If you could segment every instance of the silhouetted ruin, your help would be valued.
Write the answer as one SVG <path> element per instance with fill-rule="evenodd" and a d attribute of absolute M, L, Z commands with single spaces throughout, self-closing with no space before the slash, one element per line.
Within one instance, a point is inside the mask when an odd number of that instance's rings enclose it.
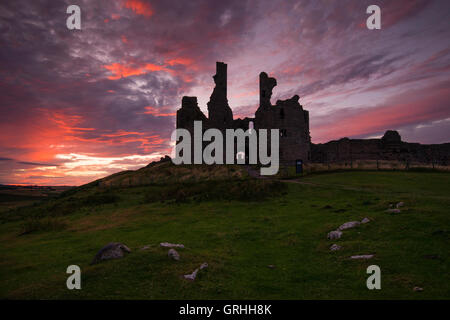
<path fill-rule="evenodd" d="M 354 139 L 344 138 L 322 144 L 311 144 L 312 156 L 311 161 L 320 163 L 335 162 L 350 162 L 354 160 L 377 160 L 400 161 L 404 162 L 406 166 L 413 162 L 425 164 L 447 166 L 450 159 L 450 143 L 426 145 L 417 143 L 410 143 L 401 141 L 401 137 L 397 131 L 388 130 L 381 139 Z"/>
<path fill-rule="evenodd" d="M 287 100 L 278 100 L 273 106 L 271 102 L 272 90 L 277 84 L 276 79 L 268 76 L 264 71 L 259 74 L 259 105 L 254 118 L 233 119 L 233 113 L 228 103 L 227 96 L 227 64 L 220 62 L 216 62 L 216 73 L 213 77 L 215 83 L 215 87 L 207 104 L 208 112 L 208 117 L 205 116 L 198 106 L 196 97 L 183 96 L 181 108 L 177 112 L 176 127 L 187 129 L 193 136 L 194 132 L 194 121 L 202 121 L 203 132 L 211 127 L 221 130 L 224 135 L 226 129 L 241 129 L 245 131 L 251 127 L 255 129 L 280 129 L 280 164 L 287 165 L 294 165 L 296 160 L 303 160 L 303 162 L 317 162 L 321 163 L 360 160 L 391 160 L 408 162 L 415 162 L 444 165 L 448 165 L 450 154 L 450 143 L 430 145 L 403 142 L 397 131 L 388 130 L 381 139 L 352 139 L 346 138 L 321 144 L 312 144 L 309 129 L 309 112 L 303 108 L 299 101 L 298 94 Z M 247 158 L 248 152 L 242 150 Z M 240 150 L 235 150 L 235 156 Z"/>

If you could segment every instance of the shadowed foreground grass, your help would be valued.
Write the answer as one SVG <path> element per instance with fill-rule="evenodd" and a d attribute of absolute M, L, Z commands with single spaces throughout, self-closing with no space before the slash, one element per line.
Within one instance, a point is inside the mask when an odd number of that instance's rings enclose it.
<path fill-rule="evenodd" d="M 284 182 L 272 191 L 277 195 L 258 200 L 250 190 L 245 198 L 220 196 L 216 193 L 226 193 L 230 185 L 203 188 L 180 184 L 184 188 L 192 189 L 180 194 L 173 187 L 149 186 L 109 189 L 99 198 L 94 197 L 80 207 L 75 200 L 59 199 L 59 204 L 45 205 L 46 219 L 55 219 L 54 227 L 38 228 L 28 221 L 27 212 L 17 220 L 7 218 L 0 226 L 0 298 L 7 299 L 363 299 L 448 299 L 450 295 L 448 254 L 450 237 L 448 209 L 450 205 L 450 175 L 446 173 L 374 172 L 340 172 L 309 176 Z M 107 261 L 93 266 L 89 265 L 96 252 L 107 243 L 114 241 L 121 242 L 132 248 L 132 253 L 120 260 Z M 341 239 L 333 241 L 326 240 L 327 233 L 347 221 L 360 220 L 365 217 L 372 219 L 370 223 L 345 231 Z M 66 285 L 66 267 L 73 264 L 80 265 L 82 272 L 82 290 L 67 290 Z M 366 268 L 373 263 L 381 267 L 382 290 L 368 290 L 366 286 Z M 159 242 L 184 243 L 187 248 L 178 250 L 182 259 L 177 262 L 167 259 L 167 249 L 159 247 Z M 183 279 L 181 275 L 190 273 L 204 261 L 210 265 L 193 283 Z M 384 212 L 390 203 L 405 202 L 401 213 L 394 215 Z M 347 257 L 357 254 L 376 254 L 373 259 L 366 261 L 352 261 Z M 328 251 L 332 243 L 339 243 L 343 248 L 336 252 Z M 165 201 L 160 203 L 154 196 L 164 189 Z M 413 292 L 415 286 L 423 287 L 424 292 Z M 28 222 L 31 226 L 29 232 L 23 232 Z M 139 250 L 145 245 L 150 245 L 149 250 Z M 71 210 L 67 209 L 64 203 L 70 203 Z M 28 214 L 36 217 L 37 210 Z M 210 189 L 213 196 L 205 196 Z M 261 180 L 252 183 L 268 183 Z M 264 186 L 258 190 L 267 191 Z"/>

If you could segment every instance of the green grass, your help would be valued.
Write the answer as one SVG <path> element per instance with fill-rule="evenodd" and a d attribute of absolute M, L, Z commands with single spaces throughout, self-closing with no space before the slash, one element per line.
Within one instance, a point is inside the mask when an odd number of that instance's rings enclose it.
<path fill-rule="evenodd" d="M 61 198 L 15 212 L 17 216 L 5 215 L 0 228 L 0 298 L 9 299 L 448 299 L 450 295 L 450 278 L 448 257 L 450 236 L 450 174 L 434 172 L 375 172 L 353 171 L 308 175 L 298 180 L 286 180 L 282 187 L 260 180 L 251 183 L 268 185 L 259 187 L 266 196 L 259 200 L 251 191 L 248 197 L 238 197 L 239 189 L 231 188 L 228 181 L 186 183 L 179 183 L 179 187 L 190 188 L 181 201 L 176 201 L 177 194 L 169 184 L 107 189 L 85 188 Z M 133 250 L 123 259 L 103 262 L 97 265 L 89 265 L 96 252 L 107 243 L 115 241 L 122 242 Z M 333 241 L 326 240 L 327 233 L 346 221 L 359 220 L 368 216 L 372 222 L 345 231 L 341 239 Z M 82 290 L 67 290 L 65 269 L 72 264 L 80 265 L 82 272 Z M 28 215 L 41 219 L 57 219 L 56 228 L 41 228 L 20 236 Z M 366 289 L 366 269 L 371 263 L 381 267 L 382 290 Z M 165 241 L 184 244 L 187 248 L 178 250 L 182 259 L 177 262 L 168 259 L 167 250 L 158 246 Z M 204 261 L 210 265 L 193 283 L 183 279 L 181 275 L 190 273 Z M 394 215 L 384 212 L 389 205 L 399 201 L 406 202 L 400 214 Z M 366 261 L 351 261 L 347 257 L 357 254 L 376 254 L 373 259 Z M 330 253 L 329 248 L 333 242 L 342 245 L 342 250 Z M 156 201 L 150 194 L 165 194 L 164 202 Z M 424 288 L 424 292 L 413 292 L 415 285 Z M 150 245 L 149 250 L 138 250 L 145 245 Z M 237 196 L 218 196 L 222 192 Z M 238 180 L 248 188 L 249 182 Z M 208 192 L 214 196 L 204 197 Z"/>

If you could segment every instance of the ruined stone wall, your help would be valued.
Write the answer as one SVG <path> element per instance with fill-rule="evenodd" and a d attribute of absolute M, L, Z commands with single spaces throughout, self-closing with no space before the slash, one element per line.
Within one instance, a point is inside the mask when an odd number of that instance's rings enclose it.
<path fill-rule="evenodd" d="M 197 97 L 184 96 L 182 99 L 182 103 L 181 108 L 177 110 L 176 123 L 176 128 L 181 128 L 185 129 L 189 131 L 192 138 L 194 137 L 194 121 L 202 121 L 203 127 L 203 132 L 205 129 L 205 127 L 208 127 L 208 120 L 198 106 Z M 193 156 L 194 154 L 194 146 L 192 142 L 191 149 L 191 163 L 195 162 Z"/>
<path fill-rule="evenodd" d="M 270 78 L 263 71 L 260 75 L 260 105 L 255 114 L 255 129 L 280 129 L 280 135 L 279 139 L 280 147 L 280 164 L 294 165 L 296 160 L 300 159 L 307 163 L 310 159 L 310 144 L 309 121 L 309 113 L 298 103 L 299 97 L 296 95 L 290 99 L 284 100 L 278 100 L 275 105 L 271 104 L 270 99 L 273 89 L 277 84 L 275 78 Z"/>
<path fill-rule="evenodd" d="M 416 143 L 410 143 L 401 141 L 400 135 L 395 131 L 387 131 L 385 135 L 380 139 L 351 139 L 345 138 L 322 144 L 311 144 L 311 161 L 323 163 L 332 162 L 350 162 L 354 160 L 386 160 L 410 162 L 415 162 L 429 164 L 449 165 L 450 157 L 450 143 L 431 145 L 424 145 Z"/>

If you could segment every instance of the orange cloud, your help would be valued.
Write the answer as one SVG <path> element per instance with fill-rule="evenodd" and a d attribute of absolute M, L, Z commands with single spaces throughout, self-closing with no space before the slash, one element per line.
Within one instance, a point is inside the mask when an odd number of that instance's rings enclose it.
<path fill-rule="evenodd" d="M 176 114 L 176 112 L 161 112 L 168 109 L 169 108 L 171 107 L 167 106 L 163 106 L 165 107 L 156 108 L 151 106 L 147 106 L 145 107 L 146 111 L 142 113 L 146 114 L 150 114 L 158 117 L 175 116 Z"/>
<path fill-rule="evenodd" d="M 135 75 L 140 75 L 146 73 L 142 68 L 136 68 L 131 66 L 123 65 L 119 63 L 113 63 L 110 65 L 106 65 L 103 67 L 111 71 L 114 75 L 108 77 L 108 79 L 112 80 L 116 80 L 121 78 L 123 77 L 127 77 Z"/>
<path fill-rule="evenodd" d="M 144 69 L 150 71 L 150 72 L 159 71 L 164 71 L 162 70 L 169 71 L 163 66 L 157 65 L 149 63 L 147 63 L 144 67 Z"/>
<path fill-rule="evenodd" d="M 51 112 L 47 110 L 43 109 L 42 111 L 45 113 L 50 120 L 57 124 L 58 127 L 62 129 L 67 133 L 81 132 L 90 131 L 94 131 L 94 128 L 87 128 L 78 126 L 83 120 L 82 116 L 76 115 L 71 115 L 58 111 Z"/>
<path fill-rule="evenodd" d="M 144 133 L 140 132 L 130 132 L 122 130 L 118 130 L 120 131 L 114 133 L 108 134 L 102 134 L 102 136 L 107 137 L 119 137 L 131 135 L 144 135 Z"/>
<path fill-rule="evenodd" d="M 24 118 L 21 124 L 21 130 L 17 130 L 17 123 L 4 123 L 0 128 L 0 148 L 15 149 L 20 144 L 20 149 L 10 156 L 28 162 L 52 162 L 56 154 L 59 152 L 56 146 L 61 145 L 68 135 L 85 134 L 93 131 L 96 129 L 81 126 L 84 119 L 81 116 L 69 114 L 61 111 L 57 112 L 46 109 L 38 109 L 35 116 Z"/>
<path fill-rule="evenodd" d="M 107 69 L 114 74 L 107 78 L 111 80 L 116 80 L 121 78 L 126 77 L 145 74 L 149 72 L 163 71 L 171 74 L 175 76 L 178 75 L 186 82 L 190 82 L 194 79 L 188 75 L 179 73 L 172 69 L 168 68 L 169 67 L 177 65 L 189 65 L 193 63 L 192 59 L 184 58 L 176 58 L 166 61 L 164 65 L 158 65 L 150 63 L 140 64 L 129 64 L 113 63 L 109 65 L 102 66 Z M 124 39 L 121 40 L 124 41 Z"/>
<path fill-rule="evenodd" d="M 133 10 L 136 14 L 145 16 L 146 17 L 150 17 L 152 16 L 154 12 L 149 3 L 139 0 L 127 0 L 124 5 L 127 8 Z"/>
<path fill-rule="evenodd" d="M 176 58 L 168 60 L 167 61 L 166 63 L 171 66 L 176 65 L 183 65 L 188 66 L 192 64 L 193 62 L 193 60 L 189 58 Z"/>

